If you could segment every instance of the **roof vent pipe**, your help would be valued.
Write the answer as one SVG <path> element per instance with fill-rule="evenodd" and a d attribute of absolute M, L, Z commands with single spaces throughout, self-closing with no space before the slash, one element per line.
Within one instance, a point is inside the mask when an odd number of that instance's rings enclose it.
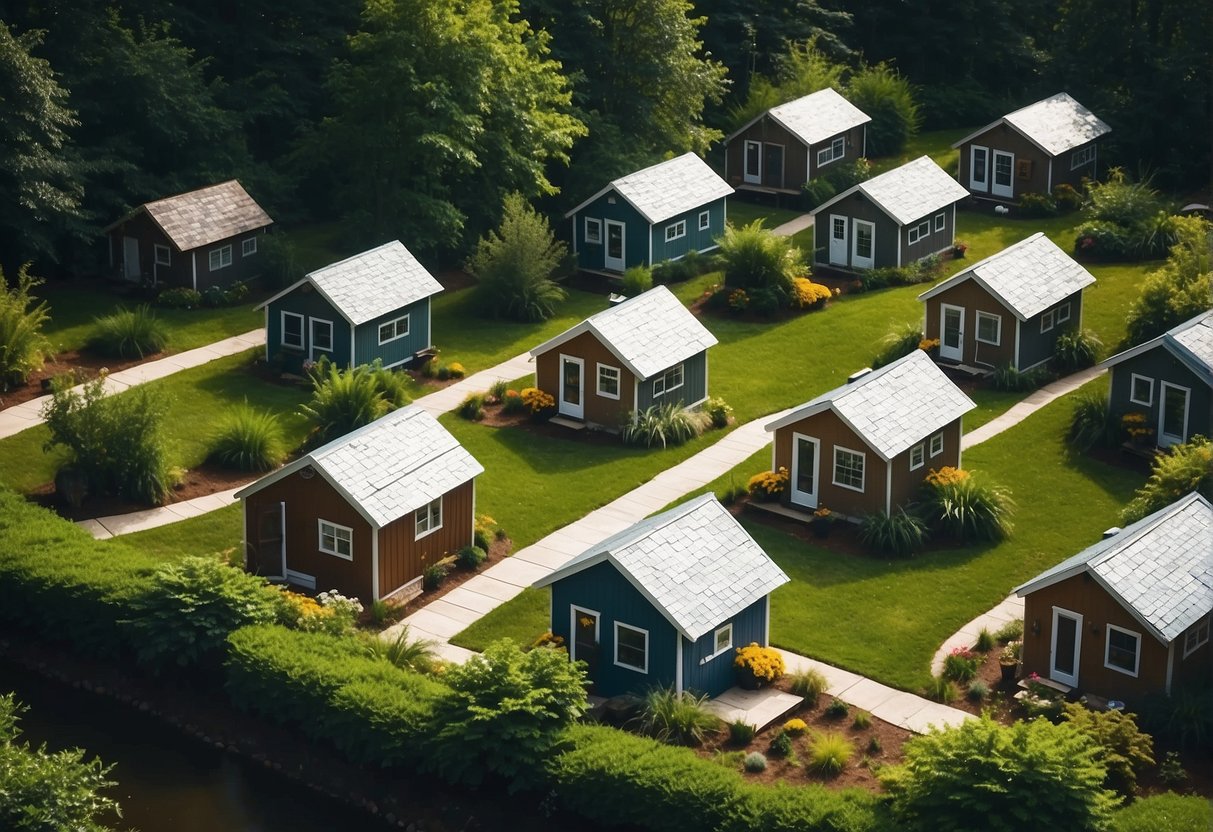
<path fill-rule="evenodd" d="M 1121 532 L 1121 527 L 1114 527 L 1109 528 L 1102 533 L 1102 539 L 1107 539 L 1115 536 Z"/>
<path fill-rule="evenodd" d="M 847 380 L 847 384 L 850 384 L 858 380 L 871 373 L 872 371 L 871 367 L 866 367 L 848 376 Z"/>

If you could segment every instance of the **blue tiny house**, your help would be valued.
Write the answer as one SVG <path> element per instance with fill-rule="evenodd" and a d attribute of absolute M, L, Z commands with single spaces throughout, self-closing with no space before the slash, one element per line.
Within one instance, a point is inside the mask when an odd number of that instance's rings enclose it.
<path fill-rule="evenodd" d="M 620 273 L 633 266 L 650 266 L 663 261 L 682 257 L 691 251 L 704 252 L 717 247 L 716 240 L 723 234 L 727 217 L 726 199 L 734 190 L 694 153 L 688 153 L 612 181 L 600 191 L 566 214 L 572 222 L 573 247 L 580 268 L 593 272 Z"/>
<path fill-rule="evenodd" d="M 432 346 L 430 298 L 443 289 L 438 282 L 398 240 L 312 272 L 257 307 L 266 309 L 267 361 L 281 363 L 284 369 L 298 372 L 306 362 L 313 362 L 325 357 L 341 368 L 381 361 L 385 367 L 401 366 Z"/>
<path fill-rule="evenodd" d="M 642 692 L 654 686 L 717 696 L 735 685 L 733 662 L 737 648 L 756 643 L 765 646 L 769 643 L 769 593 L 790 580 L 711 493 L 638 523 L 589 549 L 534 585 L 552 587 L 551 631 L 567 643 L 571 660 L 586 662 L 595 694 L 603 696 Z"/>

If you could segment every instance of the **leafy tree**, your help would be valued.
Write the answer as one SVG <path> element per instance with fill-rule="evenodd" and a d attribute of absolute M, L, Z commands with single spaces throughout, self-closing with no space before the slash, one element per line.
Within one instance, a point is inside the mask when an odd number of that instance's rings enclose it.
<path fill-rule="evenodd" d="M 1102 786 L 1106 773 L 1099 747 L 1071 725 L 1053 725 L 1043 718 L 1003 727 L 988 716 L 912 739 L 905 746 L 905 763 L 882 770 L 881 781 L 892 798 L 892 809 L 900 829 L 940 832 L 960 832 L 973 829 L 977 817 L 981 828 L 994 832 L 1014 832 L 1028 826 L 1093 832 L 1106 829 L 1118 798 Z"/>
<path fill-rule="evenodd" d="M 11 386 L 26 384 L 31 373 L 41 369 L 52 348 L 49 340 L 42 332 L 42 327 L 50 317 L 47 303 L 32 297 L 32 290 L 43 281 L 29 274 L 29 264 L 25 263 L 18 271 L 15 283 L 11 286 L 6 285 L 3 271 L 0 267 L 0 390 L 7 390 Z"/>
<path fill-rule="evenodd" d="M 1132 523 L 1160 510 L 1193 491 L 1198 491 L 1208 499 L 1213 500 L 1213 442 L 1203 436 L 1194 436 L 1189 442 L 1174 445 L 1164 454 L 1155 456 L 1150 477 L 1122 512 L 1122 523 Z"/>
<path fill-rule="evenodd" d="M 777 306 L 789 306 L 793 293 L 793 278 L 804 275 L 805 270 L 801 251 L 793 245 L 790 238 L 777 235 L 762 227 L 762 219 L 740 228 L 730 225 L 719 240 L 718 254 L 726 287 L 743 289 L 752 295 L 761 292 L 773 293 L 777 300 Z"/>
<path fill-rule="evenodd" d="M 1141 293 L 1131 306 L 1127 315 L 1126 345 L 1141 344 L 1209 309 L 1213 304 L 1213 262 L 1210 251 L 1211 227 L 1206 221 L 1196 217 L 1174 217 L 1172 221 L 1179 240 L 1171 249 L 1167 262 L 1158 270 L 1147 277 L 1142 285 Z"/>
<path fill-rule="evenodd" d="M 871 117 L 872 121 L 867 126 L 867 154 L 871 156 L 893 155 L 902 152 L 909 140 L 917 134 L 921 122 L 912 85 L 886 63 L 862 67 L 849 80 L 845 95 L 856 106 Z"/>
<path fill-rule="evenodd" d="M 116 784 L 107 778 L 111 768 L 98 759 L 85 760 L 86 752 L 78 748 L 51 753 L 43 747 L 34 750 L 28 743 L 18 744 L 20 714 L 26 709 L 15 701 L 14 694 L 0 695 L 0 827 L 13 832 L 109 832 L 110 827 L 100 822 L 99 817 L 111 814 L 121 815 L 118 804 L 112 799 L 98 793 Z"/>
<path fill-rule="evenodd" d="M 543 321 L 555 314 L 555 306 L 567 297 L 567 292 L 551 278 L 566 257 L 567 248 L 564 243 L 557 241 L 546 219 L 526 204 L 521 195 L 516 193 L 506 196 L 500 227 L 482 237 L 466 267 L 480 282 L 476 290 L 478 303 L 483 314 L 493 317 L 504 317 L 522 321 Z"/>
<path fill-rule="evenodd" d="M 841 91 L 849 71 L 847 65 L 835 61 L 818 48 L 818 38 L 813 38 L 805 42 L 792 44 L 784 55 L 779 57 L 774 81 L 762 76 L 755 76 L 751 81 L 745 102 L 731 111 L 729 120 L 734 129 L 739 128 L 766 110 L 785 102 L 831 87 Z"/>

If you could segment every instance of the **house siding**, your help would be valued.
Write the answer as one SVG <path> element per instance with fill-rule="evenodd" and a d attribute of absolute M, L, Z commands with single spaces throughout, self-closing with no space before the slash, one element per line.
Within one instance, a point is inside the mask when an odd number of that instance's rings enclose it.
<path fill-rule="evenodd" d="M 924 444 L 924 464 L 916 469 L 911 469 L 911 452 L 914 446 L 898 455 L 891 461 L 893 476 L 891 492 L 891 506 L 894 508 L 905 505 L 917 496 L 921 485 L 932 469 L 937 470 L 945 466 L 960 467 L 961 455 L 962 420 L 958 418 L 940 430 L 923 437 L 916 445 Z M 930 456 L 930 437 L 942 431 L 943 436 L 943 448 L 940 454 L 934 457 Z"/>
<path fill-rule="evenodd" d="M 225 288 L 238 281 L 250 281 L 260 276 L 262 268 L 260 250 L 266 228 L 231 237 L 199 248 L 182 252 L 172 243 L 146 212 L 141 211 L 109 231 L 109 236 L 112 249 L 112 266 L 118 277 L 124 277 L 125 237 L 132 237 L 138 240 L 140 281 L 163 287 L 187 287 L 202 291 L 213 285 Z M 209 268 L 209 251 L 232 245 L 232 261 L 230 266 L 212 272 Z M 158 244 L 170 248 L 170 264 L 166 266 L 155 264 L 154 247 Z M 241 242 L 252 237 L 258 238 L 258 253 L 243 257 Z M 194 284 L 194 267 L 195 257 L 197 266 L 197 285 Z"/>
<path fill-rule="evenodd" d="M 898 224 L 860 192 L 856 191 L 847 197 L 814 213 L 814 262 L 819 265 L 847 269 L 852 268 L 856 219 L 873 222 L 875 226 L 874 268 L 897 266 L 897 255 L 900 238 L 904 232 Z M 831 264 L 829 258 L 830 215 L 840 215 L 848 218 L 848 236 L 845 262 L 841 264 Z"/>
<path fill-rule="evenodd" d="M 605 220 L 623 222 L 625 226 L 624 255 L 626 267 L 646 264 L 649 255 L 650 223 L 617 192 L 612 189 L 577 212 L 572 219 L 574 226 L 574 241 L 578 264 L 581 268 L 598 271 L 605 270 L 605 243 L 607 236 Z M 587 243 L 585 237 L 585 221 L 587 217 L 604 221 L 600 243 Z"/>
<path fill-rule="evenodd" d="M 1030 368 L 1050 360 L 1055 353 L 1057 339 L 1063 334 L 1074 331 L 1078 328 L 1081 317 L 1082 292 L 1080 291 L 1051 306 L 1024 322 L 1021 327 L 1020 347 L 1018 362 L 1015 366 L 1020 369 Z M 1070 308 L 1070 316 L 1068 320 L 1059 324 L 1055 322 L 1053 327 L 1042 333 L 1042 322 L 1045 316 L 1052 312 L 1056 318 L 1056 311 L 1067 304 Z"/>
<path fill-rule="evenodd" d="M 350 351 L 350 325 L 326 299 L 309 284 L 304 284 L 292 292 L 267 305 L 267 350 L 270 360 L 281 360 L 287 369 L 298 372 L 303 362 L 312 358 L 311 320 L 314 318 L 333 322 L 333 350 L 327 355 L 337 366 L 345 367 L 350 365 L 352 358 Z M 282 346 L 282 311 L 304 315 L 303 329 L 304 345 L 302 350 Z M 316 351 L 317 358 L 323 351 Z"/>
<path fill-rule="evenodd" d="M 774 441 L 776 469 L 782 467 L 792 472 L 792 434 L 796 433 L 820 439 L 817 481 L 817 507 L 824 506 L 846 515 L 857 516 L 884 510 L 886 494 L 886 463 L 831 410 L 826 410 L 776 430 Z M 865 454 L 864 490 L 860 492 L 833 484 L 833 459 L 836 446 Z M 791 488 L 786 490 L 781 502 L 791 506 Z"/>
<path fill-rule="evenodd" d="M 954 229 L 954 211 L 952 205 L 948 205 L 900 228 L 901 264 L 905 266 L 925 257 L 949 250 L 953 247 L 955 238 Z M 924 222 L 928 223 L 929 230 L 928 234 L 919 238 L 915 244 L 908 243 L 910 230 Z M 944 217 L 945 227 L 935 232 L 935 217 L 942 213 Z"/>
<path fill-rule="evenodd" d="M 368 364 L 378 358 L 388 367 L 404 363 L 412 358 L 415 353 L 432 346 L 430 329 L 430 298 L 427 297 L 358 326 L 355 331 L 355 354 L 353 364 Z M 380 325 L 396 319 L 409 314 L 409 335 L 380 345 L 378 339 L 378 330 Z"/>
<path fill-rule="evenodd" d="M 535 357 L 536 386 L 559 400 L 560 392 L 560 355 L 565 355 L 584 359 L 583 399 L 586 422 L 617 428 L 634 406 L 635 377 L 622 363 L 599 339 L 589 332 L 585 332 L 566 342 Z M 620 369 L 620 397 L 617 401 L 597 394 L 597 365 L 600 363 Z"/>
<path fill-rule="evenodd" d="M 1015 201 L 1026 193 L 1049 193 L 1049 156 L 1017 131 L 1004 123 L 1000 123 L 960 146 L 960 161 L 958 182 L 976 196 L 1001 201 Z M 988 191 L 972 190 L 970 180 L 971 148 L 973 144 L 1014 154 L 1012 176 L 1012 194 L 1010 198 L 997 196 Z M 1028 177 L 1020 179 L 1018 163 L 1022 159 L 1031 160 L 1031 171 Z M 988 162 L 990 173 L 987 179 L 987 188 L 992 184 L 992 155 Z M 1058 184 L 1058 165 L 1055 160 L 1053 168 L 1054 174 L 1053 185 Z M 1070 166 L 1067 159 L 1065 167 Z"/>
<path fill-rule="evenodd" d="M 697 403 L 707 397 L 707 350 L 682 361 L 684 382 L 682 387 L 657 396 L 653 395 L 654 381 L 665 372 L 656 374 L 648 379 L 641 381 L 638 388 L 639 400 L 637 410 L 643 410 L 655 404 L 666 404 L 670 402 L 678 402 L 684 407 Z"/>
<path fill-rule="evenodd" d="M 977 366 L 993 367 L 1012 363 L 1015 359 L 1015 329 L 1017 318 L 974 280 L 966 280 L 925 301 L 925 337 L 929 339 L 941 339 L 942 313 L 941 308 L 944 304 L 964 308 L 961 363 Z M 996 346 L 976 340 L 978 311 L 997 316 L 1001 319 L 1000 343 Z"/>
<path fill-rule="evenodd" d="M 769 176 L 765 163 L 765 148 L 761 183 L 748 183 L 753 187 L 797 190 L 809 179 L 810 173 L 806 165 L 807 149 L 805 144 L 770 117 L 768 113 L 730 141 L 726 148 L 726 171 L 729 184 L 735 187 L 744 188 L 746 184 L 744 179 L 745 165 L 744 155 L 746 140 L 779 145 L 785 149 L 782 176 Z"/>
<path fill-rule="evenodd" d="M 683 638 L 683 679 L 684 689 L 715 697 L 737 684 L 733 662 L 737 649 L 753 643 L 766 646 L 765 634 L 767 607 L 770 597 L 763 597 L 694 642 Z M 715 630 L 729 622 L 733 623 L 732 648 L 709 660 L 715 649 Z"/>
<path fill-rule="evenodd" d="M 1145 412 L 1148 416 L 1148 425 L 1157 432 L 1159 426 L 1161 381 L 1188 388 L 1190 392 L 1186 439 L 1197 434 L 1205 436 L 1213 435 L 1213 390 L 1163 346 L 1158 346 L 1111 367 L 1111 381 L 1109 395 L 1110 408 L 1114 413 Z M 1152 400 L 1149 407 L 1130 402 L 1132 374 L 1144 376 L 1154 380 Z"/>
<path fill-rule="evenodd" d="M 1054 188 L 1059 184 L 1069 184 L 1081 193 L 1084 178 L 1093 180 L 1098 178 L 1101 148 L 1097 147 L 1095 160 L 1087 163 L 1075 169 L 1071 168 L 1074 155 L 1094 145 L 1098 146 L 1098 140 L 1094 140 L 1064 153 L 1054 159 L 1052 183 Z"/>
<path fill-rule="evenodd" d="M 379 593 L 382 598 L 422 575 L 425 567 L 472 544 L 474 516 L 474 479 L 459 486 L 443 495 L 443 526 L 437 531 L 417 540 L 415 514 L 411 512 L 387 525 L 380 532 L 379 571 Z"/>
<path fill-rule="evenodd" d="M 724 232 L 726 211 L 725 206 L 725 197 L 709 203 L 651 226 L 653 263 L 659 263 L 665 260 L 681 258 L 691 251 L 704 251 L 717 247 L 716 241 Z M 669 243 L 665 242 L 665 230 L 670 226 L 681 221 L 686 222 L 686 235 Z M 707 210 L 709 214 L 709 228 L 700 231 L 698 225 L 699 214 Z"/>
<path fill-rule="evenodd" d="M 860 125 L 842 133 L 836 134 L 809 147 L 808 160 L 809 169 L 808 180 L 835 169 L 837 166 L 853 162 L 862 157 L 864 152 L 866 125 Z M 819 166 L 816 160 L 819 151 L 830 146 L 838 136 L 842 136 L 846 139 L 844 155 L 841 159 L 836 159 L 825 165 Z"/>

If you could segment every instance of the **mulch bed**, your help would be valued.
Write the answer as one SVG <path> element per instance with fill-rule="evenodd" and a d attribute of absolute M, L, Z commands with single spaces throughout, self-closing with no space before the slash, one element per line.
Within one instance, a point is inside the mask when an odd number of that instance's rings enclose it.
<path fill-rule="evenodd" d="M 82 383 L 96 378 L 101 368 L 106 368 L 112 373 L 143 363 L 165 357 L 161 352 L 141 359 L 131 360 L 108 359 L 77 350 L 57 353 L 53 360 L 47 361 L 42 370 L 32 374 L 27 384 L 0 393 L 0 409 L 8 408 L 50 394 L 49 387 L 44 387 L 44 382 L 48 383 L 57 376 L 70 373 L 76 373 L 76 383 Z"/>
<path fill-rule="evenodd" d="M 494 538 L 490 543 L 487 560 L 475 572 L 455 566 L 438 588 L 424 592 L 402 605 L 394 605 L 390 619 L 394 622 L 441 598 L 451 591 L 462 585 L 481 572 L 512 555 L 513 542 L 508 536 L 504 538 Z"/>

